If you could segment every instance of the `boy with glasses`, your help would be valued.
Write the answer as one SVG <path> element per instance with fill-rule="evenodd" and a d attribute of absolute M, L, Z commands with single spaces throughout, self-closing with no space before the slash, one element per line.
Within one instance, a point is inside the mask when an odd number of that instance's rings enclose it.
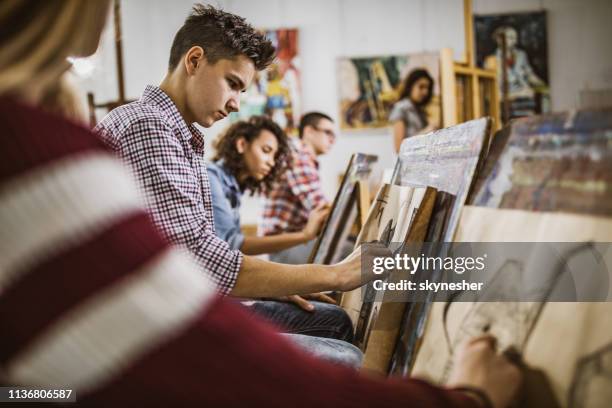
<path fill-rule="evenodd" d="M 310 112 L 302 116 L 299 127 L 299 139 L 291 139 L 292 160 L 290 168 L 281 176 L 280 180 L 271 191 L 268 191 L 259 228 L 259 235 L 273 235 L 288 232 L 301 231 L 307 223 L 311 212 L 315 209 L 328 204 L 321 187 L 318 162 L 317 157 L 328 152 L 335 142 L 335 127 L 330 116 L 319 112 Z M 270 260 L 281 263 L 294 264 L 300 264 L 306 262 L 314 244 L 314 240 L 270 255 Z"/>

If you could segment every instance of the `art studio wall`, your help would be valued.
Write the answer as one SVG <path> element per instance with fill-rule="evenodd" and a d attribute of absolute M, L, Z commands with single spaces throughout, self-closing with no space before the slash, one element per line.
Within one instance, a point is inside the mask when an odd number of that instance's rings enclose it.
<path fill-rule="evenodd" d="M 315 109 L 328 112 L 338 120 L 338 85 L 336 79 L 336 63 L 338 57 L 360 57 L 414 53 L 452 47 L 458 59 L 464 49 L 463 0 L 226 0 L 211 2 L 245 17 L 255 26 L 267 29 L 295 28 L 299 30 L 299 52 L 301 59 L 302 108 L 306 111 Z M 547 10 L 548 22 L 549 73 L 552 110 L 567 110 L 580 106 L 580 92 L 585 89 L 612 89 L 612 47 L 607 43 L 612 36 L 612 1 L 602 0 L 473 0 L 475 14 L 484 14 Z M 122 0 L 122 8 L 126 91 L 128 98 L 138 98 L 146 84 L 159 84 L 166 70 L 169 49 L 173 37 L 195 0 Z M 331 152 L 320 160 L 324 190 L 331 201 L 336 192 L 338 176 L 345 168 L 352 153 L 363 152 L 380 156 L 373 175 L 380 177 L 384 167 L 391 167 L 395 160 L 390 129 L 367 129 L 358 131 L 342 132 Z M 101 50 L 95 58 L 97 68 L 92 73 L 90 79 L 82 81 L 84 88 L 95 91 L 97 102 L 117 98 L 112 25 L 107 27 Z M 254 198 L 243 204 L 243 223 L 254 223 L 259 210 L 259 203 Z M 205 131 L 208 144 L 228 124 L 222 122 Z"/>

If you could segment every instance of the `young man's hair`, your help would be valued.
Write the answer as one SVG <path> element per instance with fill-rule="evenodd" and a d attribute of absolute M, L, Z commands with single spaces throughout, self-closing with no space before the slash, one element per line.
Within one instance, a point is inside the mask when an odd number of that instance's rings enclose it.
<path fill-rule="evenodd" d="M 254 116 L 249 119 L 244 121 L 240 121 L 232 125 L 216 140 L 214 145 L 216 152 L 212 160 L 214 161 L 223 160 L 224 165 L 237 179 L 239 174 L 247 168 L 242 154 L 237 151 L 236 144 L 238 139 L 243 138 L 249 143 L 253 142 L 260 134 L 263 130 L 267 130 L 275 135 L 278 145 L 278 149 L 275 155 L 275 162 L 270 172 L 261 180 L 257 180 L 249 176 L 239 184 L 243 191 L 248 190 L 251 194 L 258 193 L 269 190 L 289 164 L 290 159 L 288 139 L 284 131 L 272 120 L 265 116 Z"/>
<path fill-rule="evenodd" d="M 169 71 L 174 70 L 185 53 L 193 46 L 200 46 L 204 51 L 206 59 L 211 65 L 222 59 L 231 59 L 240 55 L 244 55 L 252 60 L 257 70 L 264 70 L 275 58 L 275 49 L 271 42 L 261 33 L 256 30 L 241 17 L 221 10 L 209 5 L 195 4 L 190 14 L 175 36 L 171 49 L 169 61 Z"/>
<path fill-rule="evenodd" d="M 333 122 L 332 118 L 324 113 L 318 112 L 310 112 L 303 115 L 300 121 L 299 128 L 299 137 L 302 139 L 305 127 L 310 126 L 316 128 L 319 122 L 323 119 L 329 120 L 329 121 Z"/>

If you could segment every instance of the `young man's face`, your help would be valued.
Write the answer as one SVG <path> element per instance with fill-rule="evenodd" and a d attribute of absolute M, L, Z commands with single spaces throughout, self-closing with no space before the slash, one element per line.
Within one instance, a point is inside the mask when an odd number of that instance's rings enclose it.
<path fill-rule="evenodd" d="M 210 127 L 215 122 L 224 118 L 231 112 L 237 112 L 240 107 L 240 94 L 252 82 L 255 72 L 254 63 L 247 57 L 241 55 L 232 59 L 221 59 L 210 65 L 204 58 L 199 61 L 197 67 L 189 77 L 187 85 L 187 108 L 196 122 L 204 127 Z"/>
<path fill-rule="evenodd" d="M 303 140 L 311 145 L 316 155 L 326 154 L 331 148 L 335 141 L 335 129 L 333 124 L 334 123 L 327 119 L 323 118 L 318 121 L 317 126 L 306 126 L 304 133 Z"/>

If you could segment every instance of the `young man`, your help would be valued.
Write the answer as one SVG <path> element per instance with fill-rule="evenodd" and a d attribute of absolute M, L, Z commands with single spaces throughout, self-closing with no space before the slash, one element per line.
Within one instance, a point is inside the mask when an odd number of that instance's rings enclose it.
<path fill-rule="evenodd" d="M 130 165 L 143 190 L 153 218 L 172 241 L 185 247 L 195 255 L 203 271 L 209 272 L 221 292 L 240 297 L 279 297 L 294 302 L 304 310 L 286 302 L 262 301 L 246 303 L 254 313 L 267 318 L 289 332 L 330 338 L 351 341 L 354 329 L 347 315 L 339 306 L 310 302 L 296 295 L 308 294 L 311 299 L 327 300 L 327 296 L 316 293 L 325 290 L 347 290 L 361 285 L 360 256 L 356 253 L 344 262 L 333 266 L 309 265 L 289 266 L 268 262 L 244 255 L 215 235 L 209 182 L 204 161 L 204 138 L 192 123 L 207 127 L 239 109 L 240 95 L 252 81 L 256 71 L 264 69 L 273 59 L 275 50 L 269 41 L 239 17 L 210 7 L 196 6 L 176 35 L 170 52 L 169 71 L 159 87 L 148 86 L 140 100 L 113 110 L 95 129 L 101 136 Z M 349 349 L 339 354 L 340 360 L 354 365 L 361 357 L 360 352 L 350 344 L 343 342 L 330 347 Z M 308 338 L 299 342 L 314 342 L 313 347 L 325 348 L 331 341 Z"/>
<path fill-rule="evenodd" d="M 318 112 L 311 112 L 304 115 L 301 119 L 299 127 L 299 139 L 292 139 L 291 147 L 292 153 L 292 166 L 284 173 L 279 181 L 267 195 L 262 216 L 260 220 L 259 231 L 261 235 L 274 235 L 287 232 L 301 231 L 307 223 L 311 212 L 320 205 L 327 202 L 321 187 L 317 157 L 328 152 L 335 142 L 335 129 L 332 119 L 328 115 Z M 269 255 L 272 261 L 288 264 L 299 264 L 307 261 L 315 240 Z"/>

